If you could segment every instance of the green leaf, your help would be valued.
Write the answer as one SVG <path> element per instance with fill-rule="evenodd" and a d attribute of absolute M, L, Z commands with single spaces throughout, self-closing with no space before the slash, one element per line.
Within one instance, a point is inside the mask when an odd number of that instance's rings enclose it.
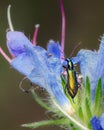
<path fill-rule="evenodd" d="M 72 130 L 79 130 L 79 129 L 74 127 Z"/>
<path fill-rule="evenodd" d="M 85 119 L 86 118 L 85 120 L 88 126 L 89 126 L 89 122 L 92 116 L 91 107 L 89 103 L 89 101 L 86 97 L 85 103 L 85 107 L 86 115 Z"/>
<path fill-rule="evenodd" d="M 78 112 L 78 116 L 80 117 L 82 121 L 84 121 L 84 117 L 83 112 L 81 107 L 79 107 Z"/>
<path fill-rule="evenodd" d="M 86 96 L 90 101 L 91 99 L 91 92 L 90 87 L 91 89 L 89 77 L 87 75 L 86 80 L 86 85 L 85 92 Z M 89 103 L 90 103 L 90 102 L 89 101 Z"/>
<path fill-rule="evenodd" d="M 66 85 L 66 81 L 63 75 L 61 75 L 61 78 L 63 89 Z"/>
<path fill-rule="evenodd" d="M 23 124 L 22 127 L 35 128 L 46 126 L 53 125 L 64 125 L 69 123 L 66 121 L 69 121 L 64 118 L 61 119 L 53 120 L 45 120 L 37 122 L 30 123 L 26 124 Z"/>
<path fill-rule="evenodd" d="M 96 89 L 95 97 L 94 106 L 94 113 L 97 115 L 95 116 L 99 116 L 100 112 L 101 105 L 102 95 L 102 82 L 101 77 L 98 81 L 98 83 Z"/>
<path fill-rule="evenodd" d="M 31 92 L 33 97 L 37 103 L 45 109 L 47 110 L 51 110 L 50 106 L 49 108 L 48 105 L 44 103 L 40 97 L 35 93 L 34 89 L 31 89 Z"/>

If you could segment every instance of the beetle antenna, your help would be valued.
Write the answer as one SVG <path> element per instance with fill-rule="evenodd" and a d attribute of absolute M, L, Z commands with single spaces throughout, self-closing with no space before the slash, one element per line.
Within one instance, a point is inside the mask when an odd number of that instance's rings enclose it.
<path fill-rule="evenodd" d="M 71 58 L 72 56 L 78 47 L 80 46 L 81 42 L 79 42 L 74 48 L 70 55 Z"/>

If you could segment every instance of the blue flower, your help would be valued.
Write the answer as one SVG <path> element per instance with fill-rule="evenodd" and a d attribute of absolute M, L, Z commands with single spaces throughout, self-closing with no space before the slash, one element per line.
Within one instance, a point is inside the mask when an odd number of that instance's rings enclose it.
<path fill-rule="evenodd" d="M 98 81 L 101 77 L 102 83 L 102 92 L 104 92 L 104 62 L 103 64 L 104 56 L 104 36 L 102 36 L 101 43 L 99 48 L 98 51 L 87 50 L 83 49 L 78 52 L 77 56 L 72 58 L 72 60 L 74 64 L 78 63 L 80 67 L 80 70 L 85 84 L 86 80 L 87 75 L 88 76 L 90 80 L 91 88 L 91 93 L 92 101 L 91 99 L 92 107 L 95 100 L 96 89 L 98 82 Z M 91 122 L 90 120 L 93 130 L 104 130 L 104 114 L 101 114 L 103 115 L 99 118 L 98 119 L 95 115 L 91 120 Z M 101 106 L 101 103 L 100 104 Z M 93 109 L 92 110 L 93 112 Z"/>
<path fill-rule="evenodd" d="M 5 58 L 9 61 L 10 61 L 10 65 L 24 75 L 33 83 L 41 87 L 46 89 L 54 100 L 59 104 L 59 106 L 69 113 L 71 113 L 70 114 L 74 112 L 74 109 L 73 109 L 69 100 L 65 94 L 63 90 L 61 78 L 62 68 L 62 66 L 60 58 L 60 47 L 59 43 L 53 41 L 49 41 L 47 48 L 47 50 L 39 46 L 33 45 L 28 39 L 22 32 L 14 31 L 11 31 L 7 32 L 7 43 L 8 49 L 10 53 L 13 57 L 12 61 L 7 59 L 9 58 Z M 2 48 L 1 50 L 3 51 Z"/>
<path fill-rule="evenodd" d="M 103 64 L 104 56 L 104 35 L 101 40 L 101 43 L 98 51 L 85 50 L 83 49 L 79 51 L 76 57 L 72 58 L 73 62 L 74 63 L 78 63 L 80 67 L 81 73 L 85 82 L 86 78 L 86 76 L 88 76 L 90 80 L 91 84 L 92 95 L 93 99 L 95 95 L 96 86 L 100 77 L 102 80 L 102 84 L 103 88 L 102 89 L 104 93 L 104 62 Z"/>
<path fill-rule="evenodd" d="M 104 114 L 101 114 L 103 115 L 99 118 L 98 119 L 95 115 L 91 120 L 91 122 L 93 130 L 104 130 Z"/>
<path fill-rule="evenodd" d="M 68 63 L 65 59 L 64 55 L 65 35 L 65 19 L 64 8 L 62 2 L 62 0 L 58 0 L 60 1 L 60 5 L 62 16 L 62 28 L 61 45 L 57 42 L 50 40 L 47 46 L 47 50 L 39 46 L 36 46 L 36 43 L 39 24 L 38 26 L 37 24 L 34 34 L 32 43 L 24 34 L 24 33 L 18 31 L 14 31 L 10 18 L 9 12 L 10 10 L 10 5 L 8 8 L 8 18 L 10 29 L 11 31 L 7 32 L 7 46 L 9 51 L 12 56 L 12 59 L 8 57 L 5 53 L 2 48 L 0 48 L 0 52 L 4 57 L 10 64 L 12 67 L 22 74 L 27 78 L 33 83 L 47 90 L 48 94 L 49 93 L 52 104 L 56 105 L 56 108 L 62 112 L 64 116 L 61 117 L 67 118 L 71 120 L 71 123 L 74 123 L 75 127 L 76 125 L 82 129 L 85 130 L 89 130 L 89 128 L 91 128 L 91 124 L 93 129 L 94 130 L 104 130 L 104 114 L 99 118 L 93 115 L 96 115 L 95 109 L 101 102 L 100 103 L 102 97 L 98 93 L 97 97 L 99 97 L 99 100 L 95 101 L 95 106 L 94 103 L 90 97 L 94 98 L 95 96 L 96 86 L 100 77 L 102 80 L 102 86 L 103 93 L 104 91 L 104 66 L 103 62 L 104 56 L 104 35 L 102 38 L 99 50 L 97 51 L 85 50 L 83 49 L 79 51 L 76 57 L 72 58 L 71 57 L 73 65 L 74 64 L 78 63 L 80 67 L 81 73 L 83 77 L 84 83 L 86 82 L 85 86 L 81 89 L 78 88 L 78 91 L 76 96 L 73 101 L 69 93 L 64 91 L 65 87 L 69 87 L 70 90 L 70 86 L 71 85 L 67 86 L 68 81 L 73 81 L 73 73 L 70 72 L 74 71 L 74 67 L 72 67 L 73 69 L 68 72 L 67 73 L 67 69 L 70 69 L 70 63 L 69 66 L 63 69 L 63 66 L 67 66 Z M 78 78 L 75 71 L 75 76 L 74 78 Z M 84 89 L 86 85 L 88 87 L 88 89 Z M 69 128 L 70 121 L 69 121 L 67 125 L 68 125 Z M 71 73 L 71 77 L 67 75 Z M 86 76 L 90 77 L 89 78 L 88 77 L 86 81 Z M 89 87 L 91 82 L 91 88 Z M 90 94 L 90 89 L 91 89 L 91 95 Z M 101 107 L 101 112 L 103 112 Z M 97 115 L 98 117 L 101 113 Z M 99 93 L 100 91 L 101 89 L 99 89 Z M 99 112 L 99 108 L 98 106 L 98 110 Z M 90 78 L 90 84 L 89 80 Z M 73 87 L 75 86 L 74 84 Z M 94 113 L 93 111 L 94 108 Z"/>

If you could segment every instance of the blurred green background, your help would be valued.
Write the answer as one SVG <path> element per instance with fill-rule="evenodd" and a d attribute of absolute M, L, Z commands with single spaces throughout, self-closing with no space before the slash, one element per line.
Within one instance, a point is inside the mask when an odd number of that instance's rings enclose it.
<path fill-rule="evenodd" d="M 8 5 L 10 4 L 12 5 L 11 12 L 12 20 L 15 30 L 23 31 L 31 40 L 34 29 L 34 25 L 38 23 L 40 24 L 40 27 L 38 39 L 38 44 L 46 48 L 47 43 L 49 39 L 53 39 L 60 42 L 61 28 L 61 17 L 59 5 L 59 0 L 4 0 L 0 0 L 0 46 L 8 53 L 6 46 L 6 39 L 5 37 L 8 26 L 6 12 Z M 20 126 L 21 124 L 51 118 L 45 112 L 45 110 L 40 107 L 32 98 L 31 94 L 24 94 L 18 87 L 21 80 L 23 76 L 10 67 L 6 60 L 0 55 L 0 130 L 27 130 L 27 128 L 23 128 Z M 93 49 L 98 49 L 100 36 L 104 33 L 104 0 L 85 0 L 87 1 L 79 0 L 63 0 L 65 8 L 66 16 L 66 39 L 65 52 L 67 57 L 69 57 L 73 49 L 77 45 L 78 41 L 82 43 L 78 50 L 82 48 Z M 55 129 L 57 130 L 61 128 L 55 127 L 47 127 L 43 128 L 39 128 L 36 130 L 48 130 Z M 74 55 L 78 52 L 76 51 Z"/>

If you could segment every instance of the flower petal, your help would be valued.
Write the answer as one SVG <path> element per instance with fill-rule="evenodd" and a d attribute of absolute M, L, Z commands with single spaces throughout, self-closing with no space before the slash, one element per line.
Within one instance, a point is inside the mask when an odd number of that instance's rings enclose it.
<path fill-rule="evenodd" d="M 18 57 L 14 58 L 11 63 L 11 66 L 17 70 L 21 73 L 26 76 L 29 75 L 34 68 L 34 66 L 33 61 L 32 61 L 30 56 L 25 53 L 21 53 L 23 54 L 18 55 Z"/>
<path fill-rule="evenodd" d="M 47 49 L 48 54 L 52 55 L 58 58 L 60 58 L 60 46 L 58 42 L 54 42 L 53 40 L 50 40 L 48 44 Z"/>
<path fill-rule="evenodd" d="M 104 57 L 104 37 L 103 35 L 101 42 L 98 52 L 89 50 L 85 50 L 83 49 L 78 52 L 77 57 L 72 58 L 73 63 L 79 63 L 80 67 L 81 73 L 84 79 L 84 81 L 86 80 L 86 76 L 88 76 L 90 80 L 91 83 L 92 97 L 94 97 L 97 83 L 100 77 L 102 79 L 103 87 L 103 93 L 104 91 L 104 72 L 103 74 L 104 70 L 104 65 L 103 61 Z"/>
<path fill-rule="evenodd" d="M 61 70 L 62 68 L 61 63 L 59 58 L 53 56 L 49 57 L 46 50 L 38 46 L 34 47 L 29 46 L 25 45 L 25 52 L 20 54 L 16 57 L 14 59 L 11 63 L 12 66 L 17 70 L 23 74 L 28 78 L 30 79 L 30 81 L 41 87 L 45 88 L 50 94 L 53 99 L 55 99 L 58 104 L 64 109 L 68 111 L 68 113 L 73 113 L 72 109 L 73 110 L 68 98 L 66 96 L 63 91 L 61 83 L 61 76 L 60 78 Z"/>
<path fill-rule="evenodd" d="M 14 31 L 11 31 L 7 32 L 7 36 L 6 34 L 7 38 L 7 45 L 9 50 L 11 54 L 11 55 L 16 56 L 19 54 L 20 54 L 24 52 L 25 52 L 25 46 L 32 46 L 32 44 L 28 39 L 22 32 Z"/>
<path fill-rule="evenodd" d="M 93 130 L 104 130 L 101 125 L 99 118 L 98 119 L 95 115 L 91 120 L 91 122 L 90 120 Z"/>
<path fill-rule="evenodd" d="M 34 73 L 34 77 L 35 77 L 35 73 L 37 74 L 36 76 L 41 75 L 41 77 L 44 77 L 43 72 L 45 72 L 46 70 L 46 74 L 47 73 L 46 62 L 45 63 L 46 55 L 46 51 L 42 48 L 37 46 L 35 47 L 30 47 L 25 45 L 25 52 L 20 54 L 12 60 L 11 64 L 13 67 L 14 68 L 19 71 L 19 72 L 23 74 L 27 77 L 30 77 L 31 73 L 33 73 L 35 69 L 37 71 Z M 32 77 L 31 79 L 29 78 L 32 82 Z M 45 67 L 45 70 L 45 71 L 44 71 L 43 67 L 44 69 Z"/>
<path fill-rule="evenodd" d="M 73 63 L 78 62 L 79 66 L 80 66 L 80 70 L 84 80 L 85 83 L 86 79 L 86 76 L 88 76 L 90 80 L 91 86 L 92 98 L 94 98 L 95 92 L 96 88 L 95 90 L 98 80 L 98 76 L 96 80 L 95 76 L 96 78 L 95 74 L 96 76 L 96 71 L 98 71 L 96 68 L 96 67 L 98 60 L 98 53 L 94 51 L 89 50 L 85 50 L 83 49 L 78 52 L 77 57 L 76 57 L 71 60 L 75 62 Z"/>
<path fill-rule="evenodd" d="M 99 120 L 100 120 L 100 123 L 103 129 L 104 129 L 104 113 L 103 113 Z"/>
<path fill-rule="evenodd" d="M 102 80 L 103 86 L 102 84 L 103 88 L 102 86 L 103 90 L 104 93 L 104 62 L 103 64 L 104 56 L 104 35 L 101 40 L 101 42 L 98 52 L 98 58 L 97 63 L 95 67 L 96 67 L 95 80 L 99 80 L 97 79 L 102 78 Z"/>

